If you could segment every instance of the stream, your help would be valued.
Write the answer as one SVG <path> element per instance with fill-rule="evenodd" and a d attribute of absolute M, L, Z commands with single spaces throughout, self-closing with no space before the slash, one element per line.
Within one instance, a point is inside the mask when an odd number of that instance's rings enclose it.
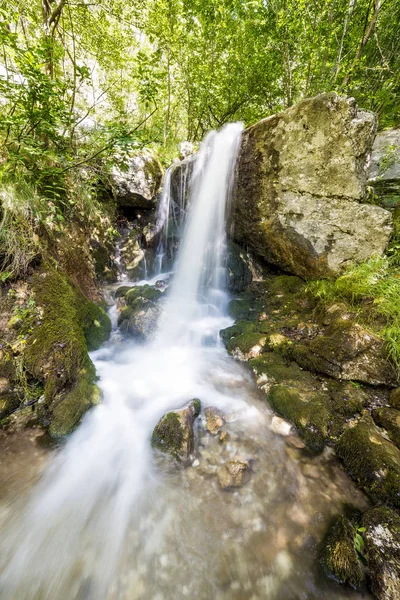
<path fill-rule="evenodd" d="M 5 600 L 206 600 L 330 600 L 372 598 L 368 593 L 355 592 L 325 578 L 318 560 L 319 545 L 332 518 L 348 503 L 364 508 L 369 506 L 364 496 L 347 477 L 329 448 L 317 457 L 308 455 L 296 434 L 280 435 L 274 431 L 274 417 L 246 366 L 230 358 L 219 340 L 219 331 L 233 323 L 227 313 L 224 260 L 226 246 L 225 223 L 242 128 L 240 124 L 227 125 L 220 133 L 212 132 L 203 142 L 194 170 L 191 206 L 172 279 L 161 274 L 148 283 L 164 278 L 169 287 L 162 298 L 163 310 L 154 337 L 144 344 L 123 336 L 118 329 L 116 303 L 109 308 L 114 327 L 110 340 L 91 356 L 97 370 L 103 402 L 89 412 L 69 440 L 56 450 L 37 447 L 38 432 L 21 433 L 9 451 L 2 453 L 0 468 L 0 522 L 3 530 L 0 545 L 0 597 Z M 200 398 L 203 408 L 213 405 L 224 413 L 227 438 L 224 442 L 206 431 L 203 415 L 195 422 L 195 458 L 186 468 L 152 449 L 150 439 L 154 427 L 166 411 L 183 407 L 193 398 Z M 241 488 L 221 489 L 217 470 L 232 457 L 250 461 L 250 478 Z M 104 289 L 107 297 L 112 299 L 113 286 Z M 124 281 L 124 286 L 145 284 Z"/>

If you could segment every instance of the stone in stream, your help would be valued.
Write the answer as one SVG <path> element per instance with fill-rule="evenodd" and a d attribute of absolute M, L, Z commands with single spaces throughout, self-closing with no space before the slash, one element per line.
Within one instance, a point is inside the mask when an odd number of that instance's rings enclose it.
<path fill-rule="evenodd" d="M 365 544 L 365 554 L 367 558 L 370 588 L 378 600 L 400 600 L 400 517 L 399 513 L 385 506 L 379 506 L 365 512 L 362 519 L 362 524 L 365 529 L 363 536 Z"/>
<path fill-rule="evenodd" d="M 219 468 L 217 473 L 220 485 L 223 489 L 227 489 L 237 487 L 241 487 L 246 483 L 249 478 L 250 472 L 250 464 L 248 460 L 243 458 L 235 458 L 229 460 Z"/>
<path fill-rule="evenodd" d="M 157 448 L 163 452 L 169 454 L 174 458 L 180 462 L 187 462 L 194 450 L 194 436 L 193 425 L 201 410 L 201 404 L 199 399 L 194 399 L 183 409 L 167 412 L 160 420 L 154 429 L 151 440 L 153 447 Z"/>
<path fill-rule="evenodd" d="M 121 298 L 119 304 L 122 305 L 118 319 L 118 324 L 122 332 L 142 340 L 149 338 L 155 330 L 157 323 L 162 311 L 162 307 L 159 301 L 162 298 L 163 292 L 155 287 L 148 285 L 132 287 L 123 286 L 116 291 L 116 296 Z"/>
<path fill-rule="evenodd" d="M 329 533 L 324 544 L 322 555 L 322 563 L 327 575 L 340 583 L 349 583 L 353 588 L 359 588 L 364 578 L 362 566 L 355 547 L 355 540 L 356 530 L 351 521 L 343 515 L 337 519 Z"/>
<path fill-rule="evenodd" d="M 205 408 L 204 413 L 205 427 L 207 431 L 213 435 L 217 435 L 221 430 L 224 424 L 224 418 L 222 412 L 214 406 L 209 407 Z"/>

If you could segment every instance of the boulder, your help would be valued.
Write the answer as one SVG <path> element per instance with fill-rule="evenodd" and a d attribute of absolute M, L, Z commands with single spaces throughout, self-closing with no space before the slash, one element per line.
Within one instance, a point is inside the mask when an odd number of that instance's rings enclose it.
<path fill-rule="evenodd" d="M 385 506 L 373 508 L 365 512 L 362 519 L 362 523 L 365 529 L 363 536 L 365 543 L 365 552 L 367 559 L 370 588 L 378 600 L 400 600 L 400 513 Z"/>
<path fill-rule="evenodd" d="M 346 470 L 366 491 L 374 501 L 388 503 L 400 509 L 400 451 L 393 443 L 386 439 L 370 417 L 366 415 L 353 427 L 346 430 L 340 439 L 336 447 L 337 454 L 343 461 Z"/>
<path fill-rule="evenodd" d="M 180 462 L 186 462 L 190 457 L 194 450 L 194 436 L 193 425 L 195 420 L 200 413 L 201 407 L 200 400 L 194 399 L 185 408 L 168 412 L 160 420 L 154 429 L 151 440 L 153 447 L 157 448 L 163 452 L 168 454 Z"/>
<path fill-rule="evenodd" d="M 395 208 L 400 202 L 400 129 L 389 129 L 378 133 L 375 139 L 372 150 L 371 161 L 368 174 L 369 180 L 368 182 L 372 187 L 382 206 L 389 208 Z"/>
<path fill-rule="evenodd" d="M 386 429 L 391 440 L 400 448 L 400 411 L 392 408 L 386 407 L 381 407 L 373 411 L 373 417 L 375 422 L 380 426 Z"/>
<path fill-rule="evenodd" d="M 110 172 L 112 189 L 118 203 L 121 207 L 128 208 L 151 210 L 156 204 L 156 197 L 160 187 L 163 171 L 159 161 L 153 156 L 149 154 L 143 154 L 127 158 L 125 160 L 118 156 Z"/>
<path fill-rule="evenodd" d="M 366 260 L 374 253 L 383 254 L 392 231 L 392 214 L 380 207 L 359 203 L 365 198 L 367 160 L 376 131 L 376 117 L 371 113 L 358 110 L 354 100 L 341 97 L 334 93 L 326 93 L 313 98 L 305 100 L 281 113 L 263 120 L 245 130 L 237 168 L 237 180 L 233 202 L 235 228 L 234 235 L 236 242 L 245 244 L 259 256 L 289 272 L 305 278 L 338 275 L 351 263 Z"/>

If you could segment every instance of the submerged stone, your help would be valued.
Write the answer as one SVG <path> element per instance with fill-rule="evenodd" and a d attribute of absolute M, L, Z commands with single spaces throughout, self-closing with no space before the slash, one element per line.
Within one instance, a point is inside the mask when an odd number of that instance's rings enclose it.
<path fill-rule="evenodd" d="M 221 411 L 215 407 L 212 406 L 205 408 L 204 413 L 205 426 L 206 430 L 213 435 L 217 435 L 221 430 L 223 426 L 225 421 L 223 415 Z"/>
<path fill-rule="evenodd" d="M 153 446 L 161 451 L 170 455 L 180 462 L 187 462 L 194 450 L 194 436 L 193 425 L 195 420 L 200 413 L 201 407 L 200 400 L 194 399 L 183 409 L 169 412 L 161 418 L 159 422 L 154 428 L 151 441 Z"/>
<path fill-rule="evenodd" d="M 228 460 L 223 466 L 221 466 L 218 470 L 217 474 L 220 485 L 223 489 L 227 489 L 237 487 L 242 487 L 247 481 L 249 477 L 250 465 L 248 459 L 236 458 Z"/>

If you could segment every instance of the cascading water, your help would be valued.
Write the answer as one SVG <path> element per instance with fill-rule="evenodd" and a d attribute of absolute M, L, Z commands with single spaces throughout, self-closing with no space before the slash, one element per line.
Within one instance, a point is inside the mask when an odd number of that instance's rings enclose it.
<path fill-rule="evenodd" d="M 87 415 L 81 425 L 55 457 L 28 500 L 16 505 L 18 513 L 14 518 L 11 507 L 2 519 L 9 522 L 0 542 L 0 595 L 3 600 L 174 600 L 194 597 L 198 600 L 281 599 L 316 598 L 333 600 L 348 597 L 348 593 L 318 587 L 311 569 L 315 530 L 321 527 L 321 517 L 315 520 L 333 476 L 321 470 L 321 481 L 306 485 L 299 477 L 299 468 L 287 461 L 283 443 L 269 429 L 270 418 L 265 403 L 261 403 L 250 375 L 216 343 L 219 329 L 226 326 L 224 284 L 225 216 L 242 129 L 238 123 L 209 134 L 201 147 L 193 173 L 190 214 L 178 258 L 176 272 L 155 340 L 143 346 L 123 339 L 115 328 L 109 343 L 92 355 L 100 380 L 104 401 Z M 188 469 L 177 469 L 163 457 L 153 453 L 150 443 L 152 428 L 167 410 L 179 408 L 195 397 L 224 411 L 229 428 L 229 441 L 224 444 L 200 432 L 196 460 Z M 241 456 L 252 458 L 254 465 L 250 483 L 234 493 L 221 491 L 216 480 L 217 467 L 229 458 Z M 307 523 L 309 540 L 301 535 Z M 307 543 L 312 549 L 304 553 Z"/>

